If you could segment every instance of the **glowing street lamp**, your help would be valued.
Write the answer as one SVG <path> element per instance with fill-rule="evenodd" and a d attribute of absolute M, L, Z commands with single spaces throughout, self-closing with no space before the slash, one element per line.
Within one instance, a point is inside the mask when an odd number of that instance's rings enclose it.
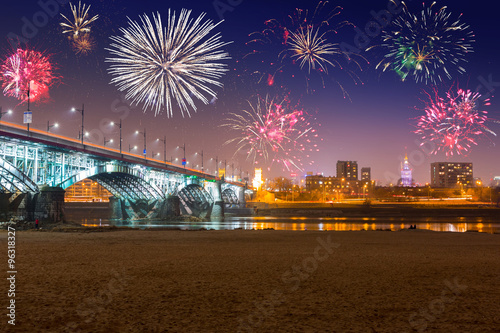
<path fill-rule="evenodd" d="M 136 129 L 135 134 L 143 134 L 144 136 L 144 147 L 143 154 L 145 159 L 146 157 L 146 129 L 145 127 L 143 132 L 137 130 Z"/>
<path fill-rule="evenodd" d="M 83 145 L 84 130 L 84 104 L 82 104 L 82 109 L 77 109 L 73 107 L 71 110 L 73 112 L 78 111 L 76 112 L 80 112 L 82 116 L 81 127 L 81 142 Z"/>
<path fill-rule="evenodd" d="M 12 110 L 9 109 L 9 110 L 2 112 L 2 107 L 0 107 L 0 121 L 1 119 L 4 114 L 8 114 L 8 115 L 12 114 Z"/>
<path fill-rule="evenodd" d="M 121 118 L 118 125 L 119 127 L 119 137 L 120 135 L 119 147 L 120 155 L 122 152 L 122 121 Z M 113 126 L 116 126 L 117 124 L 113 122 L 111 122 L 112 127 Z"/>
<path fill-rule="evenodd" d="M 166 137 L 165 135 L 163 139 L 157 138 L 156 142 L 157 141 L 159 141 L 163 142 L 164 148 L 164 162 L 165 164 L 167 160 L 166 159 Z"/>
<path fill-rule="evenodd" d="M 197 153 L 194 154 L 196 155 L 201 155 L 201 171 L 204 172 L 204 154 L 202 149 L 201 154 Z"/>
<path fill-rule="evenodd" d="M 56 123 L 52 124 L 51 126 L 49 121 L 47 121 L 47 132 L 48 132 L 51 130 L 49 129 L 53 127 L 57 128 L 59 127 L 58 123 Z"/>
<path fill-rule="evenodd" d="M 105 147 L 107 143 L 113 143 L 113 139 L 107 140 L 106 139 L 104 136 L 104 147 Z"/>

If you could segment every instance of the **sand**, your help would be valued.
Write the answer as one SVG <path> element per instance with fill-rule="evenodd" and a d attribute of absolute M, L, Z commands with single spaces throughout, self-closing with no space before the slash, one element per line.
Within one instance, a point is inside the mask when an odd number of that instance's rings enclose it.
<path fill-rule="evenodd" d="M 41 332 L 416 332 L 500 332 L 500 235 L 479 233 L 442 233 L 419 230 L 392 232 L 382 231 L 360 232 L 246 230 L 222 231 L 187 231 L 134 230 L 102 232 L 46 232 L 28 231 L 16 233 L 16 327 L 7 324 L 8 317 L 3 316 L 0 331 Z M 1 232 L 2 260 L 6 263 L 6 232 Z M 1 300 L 4 308 L 9 304 L 6 293 L 9 286 L 4 280 Z"/>

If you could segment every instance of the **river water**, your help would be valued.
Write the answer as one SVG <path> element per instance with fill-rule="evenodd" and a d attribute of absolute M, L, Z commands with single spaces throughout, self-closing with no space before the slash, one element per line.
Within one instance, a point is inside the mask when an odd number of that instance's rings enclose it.
<path fill-rule="evenodd" d="M 211 230 L 258 229 L 292 230 L 298 231 L 313 230 L 351 231 L 370 230 L 388 230 L 395 231 L 409 228 L 410 225 L 416 225 L 418 229 L 422 229 L 443 232 L 473 232 L 500 233 L 500 223 L 498 219 L 476 218 L 464 217 L 448 218 L 388 218 L 372 217 L 366 218 L 344 217 L 317 218 L 299 217 L 264 217 L 260 216 L 244 217 L 233 217 L 227 217 L 222 221 L 200 222 L 166 221 L 132 221 L 97 219 L 84 219 L 80 222 L 86 226 L 113 226 L 138 228 L 142 229 L 147 228 L 193 230 L 207 229 Z"/>

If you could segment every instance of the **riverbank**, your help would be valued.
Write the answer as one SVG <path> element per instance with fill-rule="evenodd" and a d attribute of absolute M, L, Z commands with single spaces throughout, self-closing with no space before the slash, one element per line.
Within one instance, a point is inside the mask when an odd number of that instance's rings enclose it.
<path fill-rule="evenodd" d="M 159 231 L 118 229 L 107 233 L 71 232 L 67 233 L 27 231 L 16 233 L 17 290 L 16 295 L 16 325 L 13 331 L 26 332 L 230 332 L 305 332 L 412 332 L 414 328 L 432 332 L 496 332 L 500 330 L 497 280 L 500 273 L 500 235 L 473 233 L 442 233 L 420 230 L 408 230 L 396 232 L 262 231 Z M 6 251 L 2 251 L 2 260 L 6 261 Z"/>

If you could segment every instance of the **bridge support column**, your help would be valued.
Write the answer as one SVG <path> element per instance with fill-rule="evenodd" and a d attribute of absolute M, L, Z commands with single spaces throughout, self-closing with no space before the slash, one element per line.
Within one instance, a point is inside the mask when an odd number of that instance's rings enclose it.
<path fill-rule="evenodd" d="M 111 212 L 110 217 L 111 215 L 111 219 L 123 219 L 122 206 L 122 200 L 113 196 L 109 198 L 109 205 Z"/>
<path fill-rule="evenodd" d="M 216 181 L 216 182 L 213 194 L 214 199 L 214 203 L 210 218 L 211 218 L 212 221 L 224 221 L 224 202 L 222 199 L 221 192 L 222 194 L 221 186 L 223 181 Z"/>
<path fill-rule="evenodd" d="M 180 200 L 178 196 L 168 196 L 165 200 L 165 212 L 166 216 L 180 216 Z"/>
<path fill-rule="evenodd" d="M 27 219 L 38 219 L 42 221 L 59 222 L 64 222 L 64 198 L 65 190 L 60 187 L 53 187 L 43 186 L 38 194 L 32 195 L 30 192 L 26 197 L 26 201 L 25 206 Z"/>
<path fill-rule="evenodd" d="M 239 208 L 246 208 L 245 190 L 245 188 L 241 187 L 239 187 L 238 190 L 238 196 Z"/>

